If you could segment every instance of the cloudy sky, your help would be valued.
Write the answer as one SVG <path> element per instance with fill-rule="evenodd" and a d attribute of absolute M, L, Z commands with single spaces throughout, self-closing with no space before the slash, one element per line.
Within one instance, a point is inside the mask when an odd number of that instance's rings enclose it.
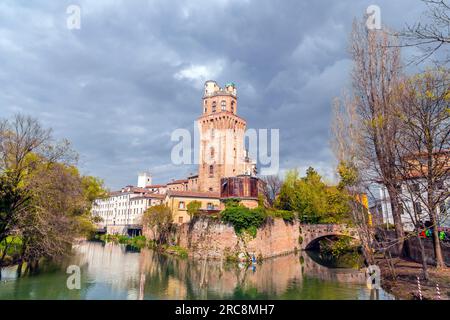
<path fill-rule="evenodd" d="M 153 174 L 155 183 L 162 183 L 173 178 L 180 178 L 196 170 L 193 166 L 176 166 L 171 163 L 170 154 L 175 143 L 170 140 L 171 132 L 178 128 L 192 129 L 201 111 L 202 86 L 205 80 L 214 79 L 221 85 L 231 81 L 237 84 L 239 103 L 239 115 L 246 119 L 249 128 L 280 128 L 280 169 L 314 167 L 331 180 L 333 176 L 334 159 L 329 147 L 331 104 L 333 97 L 338 96 L 348 83 L 348 75 L 351 65 L 347 51 L 347 41 L 353 19 L 362 17 L 370 4 L 380 5 L 382 23 L 398 29 L 417 20 L 425 9 L 420 0 L 373 1 L 357 0 L 324 1 L 210 0 L 194 1 L 94 0 L 48 1 L 2 0 L 0 6 L 0 117 L 9 117 L 18 112 L 36 116 L 46 127 L 53 127 L 55 138 L 69 138 L 80 155 L 80 166 L 84 173 L 102 177 L 110 189 L 135 183 L 138 171 L 148 170 Z M 67 28 L 67 7 L 73 4 L 81 7 L 81 29 L 73 30 Z"/>

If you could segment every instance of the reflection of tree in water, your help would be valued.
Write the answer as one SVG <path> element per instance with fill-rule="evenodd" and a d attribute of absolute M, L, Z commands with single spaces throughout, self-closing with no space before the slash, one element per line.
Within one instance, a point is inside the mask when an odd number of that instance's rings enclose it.
<path fill-rule="evenodd" d="M 331 268 L 326 265 L 326 261 L 321 260 L 320 254 L 314 251 L 307 251 L 301 254 L 302 266 L 304 271 L 305 277 L 314 278 L 327 281 L 333 282 L 346 283 L 361 284 L 365 284 L 365 273 L 361 270 L 349 268 Z"/>
<path fill-rule="evenodd" d="M 350 294 L 342 296 L 344 289 L 348 286 L 347 279 L 351 283 L 360 282 L 359 274 L 349 270 L 342 270 L 338 273 L 318 264 L 305 254 L 304 260 L 305 278 L 302 274 L 302 270 L 298 255 L 288 255 L 266 260 L 253 271 L 251 266 L 240 265 L 213 260 L 193 260 L 167 256 L 148 250 L 142 258 L 145 264 L 146 279 L 145 292 L 146 296 L 160 296 L 162 292 L 165 298 L 184 299 L 268 299 L 272 298 L 295 299 L 320 299 L 324 296 L 328 298 L 346 298 L 353 299 L 357 298 L 356 290 L 347 290 Z"/>
<path fill-rule="evenodd" d="M 164 298 L 164 293 L 167 293 L 168 289 L 170 286 L 170 278 L 173 278 L 177 267 L 175 263 L 168 260 L 170 258 L 148 249 L 142 249 L 140 255 L 140 272 L 145 273 L 145 278 L 144 293 L 146 297 Z M 183 297 L 173 297 L 174 299 Z"/>
<path fill-rule="evenodd" d="M 247 297 L 249 291 L 252 297 L 267 298 L 284 292 L 288 286 L 293 284 L 297 285 L 301 283 L 301 272 L 299 266 L 298 259 L 293 255 L 267 260 L 261 265 L 257 265 L 255 273 L 250 267 L 243 265 L 238 265 L 231 263 L 225 263 L 215 260 L 200 260 L 182 259 L 161 255 L 151 250 L 141 252 L 141 269 L 146 275 L 145 296 L 164 293 L 168 298 L 183 299 L 215 299 Z"/>
<path fill-rule="evenodd" d="M 334 271 L 318 264 L 305 253 L 288 255 L 266 260 L 254 270 L 249 266 L 212 260 L 207 261 L 186 259 L 164 255 L 150 249 L 142 249 L 140 253 L 127 253 L 125 247 L 113 244 L 104 246 L 98 243 L 87 243 L 78 249 L 79 254 L 67 263 L 53 271 L 49 269 L 34 277 L 28 277 L 0 284 L 0 299 L 138 299 L 142 298 L 151 299 L 357 299 L 365 287 L 350 285 L 347 270 Z M 66 286 L 67 276 L 64 269 L 70 264 L 81 264 L 81 290 L 68 290 Z"/>
<path fill-rule="evenodd" d="M 357 251 L 353 251 L 342 254 L 337 257 L 331 254 L 319 251 L 311 251 L 307 250 L 306 253 L 312 260 L 320 265 L 330 268 L 360 269 L 360 268 L 364 267 L 364 257 Z"/>
<path fill-rule="evenodd" d="M 86 269 L 86 265 L 81 265 L 81 290 L 69 290 L 67 287 L 67 279 L 69 275 L 65 272 L 68 265 L 70 265 L 69 261 L 65 260 L 58 266 L 54 264 L 42 264 L 38 273 L 33 275 L 26 275 L 13 281 L 9 281 L 1 285 L 0 294 L 0 299 L 58 299 L 74 300 L 86 298 L 87 293 L 94 284 L 87 282 L 87 272 L 82 271 Z"/>

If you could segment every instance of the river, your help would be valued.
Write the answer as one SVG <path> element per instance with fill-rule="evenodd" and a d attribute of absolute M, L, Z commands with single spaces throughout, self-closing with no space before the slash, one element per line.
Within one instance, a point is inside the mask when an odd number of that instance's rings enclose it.
<path fill-rule="evenodd" d="M 261 264 L 247 266 L 243 264 L 222 263 L 218 261 L 197 261 L 160 254 L 150 249 L 134 250 L 130 247 L 110 243 L 104 244 L 100 242 L 83 242 L 73 247 L 76 253 L 68 261 L 57 266 L 48 267 L 37 275 L 15 278 L 15 267 L 3 268 L 3 277 L 0 283 L 0 299 L 375 299 L 394 299 L 380 288 L 376 297 L 374 290 L 367 289 L 364 283 L 365 276 L 355 269 L 330 268 L 317 263 L 317 257 L 313 257 L 305 252 L 283 256 L 266 260 Z M 68 289 L 66 269 L 70 265 L 80 266 L 80 289 Z"/>

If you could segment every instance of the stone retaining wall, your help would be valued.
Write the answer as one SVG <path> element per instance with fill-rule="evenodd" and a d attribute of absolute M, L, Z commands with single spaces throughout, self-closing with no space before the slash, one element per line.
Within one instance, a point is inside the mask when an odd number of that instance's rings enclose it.
<path fill-rule="evenodd" d="M 181 225 L 177 233 L 177 244 L 188 249 L 190 255 L 199 258 L 203 258 L 207 256 L 209 258 L 221 259 L 228 256 L 243 259 L 248 255 L 250 256 L 255 255 L 256 258 L 267 258 L 290 253 L 300 249 L 299 238 L 299 222 L 288 223 L 281 219 L 274 219 L 266 223 L 262 228 L 258 229 L 256 237 L 246 236 L 238 236 L 231 225 L 208 219 L 200 219 L 194 223 Z"/>
<path fill-rule="evenodd" d="M 405 241 L 405 255 L 417 262 L 421 262 L 422 261 L 419 243 L 417 238 L 411 238 Z M 431 264 L 435 264 L 433 243 L 431 239 L 421 239 L 424 246 L 427 259 L 427 263 Z M 446 246 L 445 244 L 441 246 L 443 257 L 446 264 L 450 267 L 450 244 L 446 242 Z"/>

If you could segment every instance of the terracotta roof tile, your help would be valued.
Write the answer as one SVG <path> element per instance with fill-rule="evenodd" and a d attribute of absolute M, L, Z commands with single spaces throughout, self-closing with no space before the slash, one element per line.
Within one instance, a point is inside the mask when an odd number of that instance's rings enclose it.
<path fill-rule="evenodd" d="M 177 180 L 174 180 L 170 182 L 167 183 L 167 185 L 175 184 L 179 184 L 186 183 L 189 181 L 186 179 L 181 179 Z"/>
<path fill-rule="evenodd" d="M 209 192 L 189 191 L 182 191 L 170 190 L 167 192 L 167 196 L 189 197 L 204 198 L 215 198 L 219 199 L 220 198 L 220 194 L 215 192 Z"/>

